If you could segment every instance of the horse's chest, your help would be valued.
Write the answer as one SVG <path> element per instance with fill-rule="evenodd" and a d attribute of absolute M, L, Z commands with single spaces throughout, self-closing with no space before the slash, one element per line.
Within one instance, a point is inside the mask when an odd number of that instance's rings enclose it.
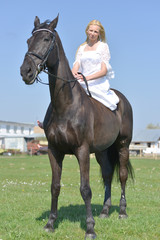
<path fill-rule="evenodd" d="M 49 128 L 48 133 L 48 137 L 47 135 L 48 141 L 51 145 L 62 146 L 63 144 L 63 148 L 65 146 L 72 146 L 76 144 L 77 146 L 78 142 L 78 132 L 77 128 L 73 128 L 73 127 L 67 124 L 62 124 L 58 125 L 54 125 Z"/>

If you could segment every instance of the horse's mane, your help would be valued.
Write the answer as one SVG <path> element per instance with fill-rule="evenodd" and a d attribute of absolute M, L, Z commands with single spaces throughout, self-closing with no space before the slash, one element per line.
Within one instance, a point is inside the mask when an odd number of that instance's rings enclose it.
<path fill-rule="evenodd" d="M 58 44 L 59 48 L 59 53 L 63 55 L 64 56 L 64 60 L 66 63 L 66 68 L 67 66 L 70 71 L 71 71 L 69 63 L 64 50 L 61 40 L 58 33 L 57 32 L 56 30 L 56 40 Z"/>

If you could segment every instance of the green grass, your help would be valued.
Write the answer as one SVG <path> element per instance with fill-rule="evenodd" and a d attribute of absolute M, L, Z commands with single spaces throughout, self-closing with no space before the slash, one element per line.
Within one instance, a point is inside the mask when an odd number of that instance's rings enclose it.
<path fill-rule="evenodd" d="M 86 227 L 85 220 L 86 217 L 84 204 L 79 191 L 79 169 L 78 164 L 75 158 L 67 156 L 64 161 L 61 185 L 61 192 L 59 198 L 59 216 L 55 224 L 55 233 L 46 233 L 43 229 L 48 219 L 50 208 L 51 199 L 50 194 L 51 172 L 49 161 L 47 156 L 33 157 L 23 156 L 13 157 L 0 157 L 0 239 L 7 240 L 17 240 L 21 239 L 26 240 L 44 240 L 48 239 L 61 240 L 67 239 L 72 240 L 77 240 L 84 239 Z M 90 182 L 92 190 L 92 206 L 94 218 L 96 223 L 95 228 L 97 236 L 97 240 L 140 240 L 147 240 L 160 239 L 160 160 L 134 158 L 131 161 L 135 171 L 135 183 L 133 184 L 131 180 L 128 181 L 126 191 L 128 219 L 123 220 L 119 220 L 118 217 L 120 194 L 120 187 L 116 180 L 113 181 L 112 188 L 112 205 L 110 219 L 101 219 L 98 217 L 102 208 L 104 191 L 100 175 L 99 167 L 94 158 L 91 161 Z"/>

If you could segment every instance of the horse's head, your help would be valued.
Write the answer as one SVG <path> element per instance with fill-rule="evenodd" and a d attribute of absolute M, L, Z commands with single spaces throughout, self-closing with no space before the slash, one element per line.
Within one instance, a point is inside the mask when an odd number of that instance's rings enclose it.
<path fill-rule="evenodd" d="M 58 19 L 58 15 L 52 22 L 48 23 L 48 21 L 43 22 L 45 23 L 40 24 L 40 21 L 38 17 L 35 18 L 34 24 L 34 28 L 32 32 L 32 36 L 27 40 L 28 48 L 28 50 L 26 54 L 22 65 L 20 69 L 21 75 L 23 79 L 23 81 L 27 84 L 33 84 L 38 74 L 45 68 L 46 64 L 48 65 L 46 66 L 52 67 L 57 61 L 57 54 L 58 56 L 57 50 L 55 46 L 56 33 L 55 29 L 57 25 Z M 51 55 L 52 57 L 52 62 L 51 59 Z"/>

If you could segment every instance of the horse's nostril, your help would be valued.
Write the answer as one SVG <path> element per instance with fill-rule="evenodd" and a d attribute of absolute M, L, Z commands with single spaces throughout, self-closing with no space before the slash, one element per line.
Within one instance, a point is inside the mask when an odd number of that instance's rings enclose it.
<path fill-rule="evenodd" d="M 27 73 L 30 73 L 31 72 L 31 68 L 29 66 L 27 69 Z"/>
<path fill-rule="evenodd" d="M 20 69 L 20 73 L 23 78 L 24 72 L 23 67 L 21 65 Z"/>
<path fill-rule="evenodd" d="M 34 77 L 33 76 L 33 73 L 32 72 L 31 74 L 27 76 L 30 78 Z"/>

